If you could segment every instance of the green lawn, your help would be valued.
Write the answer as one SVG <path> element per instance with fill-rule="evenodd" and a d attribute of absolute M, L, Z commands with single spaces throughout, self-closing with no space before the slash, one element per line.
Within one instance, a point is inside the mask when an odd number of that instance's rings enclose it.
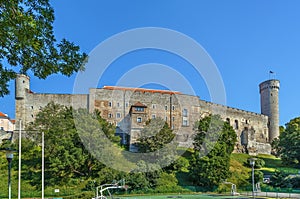
<path fill-rule="evenodd" d="M 212 194 L 197 194 L 195 195 L 167 195 L 153 196 L 147 195 L 149 196 L 139 196 L 121 197 L 117 197 L 115 198 L 126 199 L 164 199 L 173 198 L 190 199 L 196 199 L 196 198 L 200 199 L 204 199 L 221 198 L 225 199 L 238 198 L 247 198 L 249 197 L 239 196 L 223 196 Z"/>

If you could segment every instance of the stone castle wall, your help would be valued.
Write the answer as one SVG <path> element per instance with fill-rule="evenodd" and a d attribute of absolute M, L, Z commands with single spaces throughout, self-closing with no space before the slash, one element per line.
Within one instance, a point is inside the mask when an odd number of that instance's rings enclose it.
<path fill-rule="evenodd" d="M 218 114 L 225 120 L 229 121 L 234 128 L 237 134 L 238 140 L 236 147 L 236 152 L 261 153 L 270 153 L 271 149 L 269 144 L 268 127 L 268 117 L 264 115 L 224 106 L 201 100 L 196 96 L 182 94 L 178 92 L 141 89 L 135 89 L 115 87 L 105 87 L 101 89 L 95 88 L 90 89 L 89 94 L 83 95 L 59 94 L 37 94 L 29 92 L 29 88 L 24 89 L 25 95 L 18 90 L 18 95 L 23 96 L 20 98 L 16 98 L 16 120 L 21 119 L 26 123 L 32 122 L 40 109 L 52 101 L 56 103 L 68 106 L 73 106 L 74 109 L 81 108 L 86 108 L 91 112 L 96 109 L 100 111 L 102 117 L 112 124 L 116 125 L 118 134 L 126 134 L 131 137 L 130 144 L 134 144 L 138 136 L 146 121 L 153 118 L 161 118 L 165 120 L 177 135 L 176 139 L 181 146 L 192 147 L 193 137 L 195 133 L 194 128 L 195 122 L 211 113 Z M 130 108 L 139 102 L 145 106 L 144 112 L 141 114 L 130 115 Z"/>

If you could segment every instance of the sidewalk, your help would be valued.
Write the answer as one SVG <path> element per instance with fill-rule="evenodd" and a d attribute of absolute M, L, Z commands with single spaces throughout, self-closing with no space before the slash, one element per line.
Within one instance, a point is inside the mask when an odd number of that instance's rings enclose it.
<path fill-rule="evenodd" d="M 269 192 L 255 192 L 254 195 L 257 196 L 271 197 L 274 198 L 298 198 L 300 199 L 300 194 L 292 193 L 285 193 Z M 242 195 L 252 196 L 252 192 L 245 192 L 241 194 L 244 194 Z"/>

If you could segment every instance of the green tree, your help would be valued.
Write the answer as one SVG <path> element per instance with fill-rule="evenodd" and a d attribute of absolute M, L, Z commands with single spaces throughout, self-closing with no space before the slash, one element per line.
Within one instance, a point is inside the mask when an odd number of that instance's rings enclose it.
<path fill-rule="evenodd" d="M 284 173 L 286 172 L 276 170 L 274 174 L 272 176 L 270 180 L 270 184 L 275 187 L 284 187 L 285 185 L 285 180 L 288 175 L 289 174 Z"/>
<path fill-rule="evenodd" d="M 264 173 L 262 171 L 256 170 L 254 172 L 254 181 L 255 183 L 262 182 L 263 180 Z M 249 175 L 248 181 L 251 185 L 252 183 L 252 171 L 251 171 L 248 173 Z"/>
<path fill-rule="evenodd" d="M 146 125 L 141 132 L 141 136 L 138 140 L 138 150 L 142 153 L 146 153 L 144 157 L 147 162 L 156 164 L 160 164 L 164 166 L 170 165 L 176 158 L 176 152 L 177 144 L 173 140 L 175 137 L 175 135 L 168 125 L 162 118 L 158 118 L 147 121 Z"/>
<path fill-rule="evenodd" d="M 300 161 L 300 117 L 298 117 L 291 120 L 291 121 L 286 124 L 286 127 L 284 131 L 280 134 L 279 139 L 278 147 L 277 149 L 283 161 L 284 162 L 288 164 L 298 164 Z"/>
<path fill-rule="evenodd" d="M 210 190 L 219 185 L 223 181 L 227 179 L 230 175 L 229 167 L 230 165 L 230 155 L 233 151 L 236 140 L 236 134 L 232 127 L 226 122 L 222 121 L 219 115 L 212 115 L 204 118 L 197 122 L 196 125 L 197 133 L 194 139 L 194 145 L 195 151 L 192 158 L 190 165 L 190 173 L 193 180 L 195 184 L 205 187 Z"/>
<path fill-rule="evenodd" d="M 93 178 L 99 177 L 99 172 L 106 166 L 97 160 L 83 144 L 79 133 L 81 129 L 81 126 L 76 126 L 75 123 L 74 116 L 83 115 L 88 115 L 91 117 L 81 117 L 82 125 L 86 127 L 83 129 L 87 132 L 95 132 L 88 139 L 98 141 L 100 144 L 106 142 L 97 137 L 97 131 L 102 128 L 103 131 L 108 135 L 112 137 L 111 133 L 114 128 L 106 122 L 97 114 L 90 114 L 85 110 L 73 110 L 72 108 L 61 105 L 55 104 L 52 101 L 37 114 L 34 122 L 26 128 L 28 132 L 36 132 L 32 135 L 38 135 L 38 137 L 31 137 L 40 143 L 40 132 L 44 132 L 45 146 L 45 156 L 46 168 L 45 166 L 46 173 L 51 180 L 47 181 L 55 185 L 58 181 L 61 183 L 67 183 L 70 179 L 83 177 L 84 178 L 92 177 Z M 97 124 L 91 123 L 90 118 L 94 118 Z"/>
<path fill-rule="evenodd" d="M 166 122 L 164 121 L 160 118 L 155 118 L 157 119 L 153 119 L 146 122 L 146 127 L 142 130 L 141 135 L 141 136 L 138 140 L 138 146 L 139 152 L 143 152 L 145 153 L 149 152 L 153 152 L 162 148 L 167 144 L 171 142 L 174 139 L 175 135 Z"/>
<path fill-rule="evenodd" d="M 54 11 L 49 2 L 49 0 L 1 0 L 0 13 L 0 70 L 0 96 L 3 96 L 9 93 L 8 87 L 8 83 L 10 80 L 15 78 L 17 72 L 19 73 L 26 74 L 30 69 L 34 74 L 35 76 L 44 79 L 51 74 L 60 73 L 69 76 L 81 69 L 84 61 L 88 56 L 84 53 L 80 53 L 79 47 L 64 38 L 59 44 L 55 39 L 53 31 Z"/>

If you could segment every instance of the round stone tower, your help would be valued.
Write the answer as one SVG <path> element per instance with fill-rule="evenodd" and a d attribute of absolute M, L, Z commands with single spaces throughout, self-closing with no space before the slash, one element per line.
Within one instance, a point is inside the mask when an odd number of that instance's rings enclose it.
<path fill-rule="evenodd" d="M 270 79 L 261 83 L 259 86 L 260 90 L 261 111 L 261 113 L 268 116 L 269 118 L 268 126 L 269 130 L 269 142 L 271 143 L 275 138 L 279 137 L 279 92 L 280 84 L 279 80 L 274 79 Z"/>
<path fill-rule="evenodd" d="M 29 92 L 30 88 L 30 81 L 29 77 L 23 74 L 18 74 L 15 80 L 15 114 L 16 124 L 15 128 L 17 129 L 21 128 L 19 126 L 19 120 L 23 120 L 22 121 L 24 125 L 26 121 L 26 110 L 25 106 L 26 98 L 26 94 Z"/>
<path fill-rule="evenodd" d="M 29 91 L 30 87 L 30 81 L 29 77 L 23 74 L 18 74 L 15 80 L 15 98 L 18 99 L 24 99 L 27 92 Z"/>

